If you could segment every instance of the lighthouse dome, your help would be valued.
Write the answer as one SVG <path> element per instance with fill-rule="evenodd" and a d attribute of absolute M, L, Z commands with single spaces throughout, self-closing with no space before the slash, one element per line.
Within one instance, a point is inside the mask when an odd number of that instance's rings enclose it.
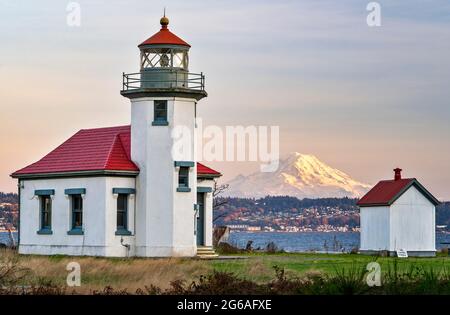
<path fill-rule="evenodd" d="M 156 33 L 147 39 L 139 45 L 140 49 L 142 46 L 165 45 L 175 45 L 179 46 L 192 47 L 188 43 L 173 33 L 168 29 L 169 19 L 164 15 L 160 20 L 161 27 L 160 31 Z"/>

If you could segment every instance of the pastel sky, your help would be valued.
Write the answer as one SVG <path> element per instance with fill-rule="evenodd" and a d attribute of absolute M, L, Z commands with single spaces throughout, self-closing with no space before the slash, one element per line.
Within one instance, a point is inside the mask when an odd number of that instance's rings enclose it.
<path fill-rule="evenodd" d="M 380 179 L 392 177 L 392 169 L 397 166 L 403 167 L 405 176 L 416 177 L 440 199 L 450 199 L 450 2 L 446 0 L 381 1 L 381 27 L 368 27 L 366 21 L 368 0 L 250 1 L 225 0 L 219 1 L 143 1 L 81 0 L 81 27 L 69 27 L 66 22 L 68 1 L 55 0 L 25 1 L 0 0 L 0 191 L 16 191 L 16 182 L 8 176 L 11 172 L 37 160 L 82 128 L 130 124 L 130 101 L 120 95 L 122 72 L 136 72 L 139 65 L 139 53 L 136 46 L 159 29 L 159 19 L 165 6 L 170 20 L 170 29 L 191 44 L 190 71 L 206 73 L 209 97 L 199 103 L 199 113 L 205 124 L 224 125 L 280 125 L 280 145 L 282 154 L 294 151 L 311 154 L 361 181 L 373 184 Z M 240 173 L 246 174 L 258 169 L 255 163 L 223 162 L 210 164 L 225 173 L 224 180 L 230 179 Z"/>

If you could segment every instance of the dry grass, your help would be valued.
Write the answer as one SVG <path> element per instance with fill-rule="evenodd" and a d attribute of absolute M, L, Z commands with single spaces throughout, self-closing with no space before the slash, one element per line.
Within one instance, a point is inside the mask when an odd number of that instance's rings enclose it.
<path fill-rule="evenodd" d="M 43 256 L 26 256 L 18 255 L 9 251 L 1 251 L 0 257 L 14 256 L 21 268 L 26 268 L 29 272 L 29 276 L 24 279 L 21 284 L 26 285 L 46 285 L 51 284 L 65 286 L 68 273 L 66 269 L 67 264 L 71 262 L 78 262 L 81 267 L 81 278 L 82 286 L 76 289 L 78 293 L 89 293 L 95 290 L 102 290 L 107 286 L 112 286 L 117 290 L 126 289 L 130 292 L 134 292 L 139 288 L 152 285 L 165 289 L 169 287 L 171 281 L 182 279 L 189 283 L 200 276 L 200 275 L 210 273 L 212 270 L 208 264 L 198 260 L 176 258 L 164 259 L 120 259 L 87 257 Z"/>
<path fill-rule="evenodd" d="M 69 262 L 78 262 L 81 267 L 81 287 L 76 288 L 77 293 L 88 294 L 94 291 L 103 291 L 106 287 L 110 287 L 117 291 L 126 290 L 131 293 L 146 287 L 157 287 L 163 290 L 170 288 L 171 281 L 184 281 L 186 289 L 194 280 L 198 282 L 200 276 L 210 276 L 215 270 L 220 280 L 228 279 L 226 274 L 230 273 L 243 281 L 250 281 L 259 286 L 264 286 L 274 280 L 274 266 L 283 271 L 283 277 L 290 279 L 296 279 L 296 283 L 305 284 L 312 283 L 314 279 L 319 281 L 344 279 L 343 286 L 348 286 L 349 276 L 343 272 L 352 271 L 357 266 L 359 270 L 365 270 L 367 263 L 375 260 L 381 264 L 384 276 L 389 275 L 391 263 L 395 263 L 398 274 L 406 274 L 408 279 L 415 279 L 411 272 L 417 270 L 421 271 L 417 279 L 427 278 L 429 283 L 439 283 L 433 279 L 437 277 L 442 278 L 447 286 L 450 278 L 450 257 L 442 256 L 431 258 L 409 258 L 405 260 L 355 255 L 307 254 L 243 254 L 247 259 L 202 260 L 175 258 L 170 259 L 120 258 L 105 258 L 83 257 L 19 255 L 15 252 L 7 250 L 0 250 L 0 283 L 2 271 L 7 272 L 7 277 L 3 277 L 5 284 L 14 283 L 28 286 L 66 288 L 68 292 L 73 291 L 66 286 L 66 278 L 69 272 L 65 269 Z M 277 285 L 282 287 L 286 284 L 291 288 L 291 283 L 287 283 L 284 278 L 279 281 Z M 9 268 L 7 264 L 14 265 L 13 269 Z"/>

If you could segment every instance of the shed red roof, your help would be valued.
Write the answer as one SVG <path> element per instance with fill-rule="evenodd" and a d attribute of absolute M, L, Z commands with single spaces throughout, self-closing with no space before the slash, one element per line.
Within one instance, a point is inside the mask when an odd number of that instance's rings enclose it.
<path fill-rule="evenodd" d="M 112 171 L 125 172 L 137 174 L 140 170 L 131 159 L 130 151 L 131 145 L 131 128 L 129 126 L 109 127 L 105 128 L 85 129 L 79 131 L 65 142 L 38 161 L 13 173 L 11 177 L 25 177 L 29 175 L 94 171 Z M 220 176 L 220 173 L 198 162 L 197 166 L 198 174 L 203 175 L 216 176 Z"/>
<path fill-rule="evenodd" d="M 180 45 L 184 46 L 191 47 L 189 44 L 174 34 L 167 28 L 168 21 L 167 19 L 167 24 L 162 23 L 162 26 L 159 32 L 158 32 L 140 44 L 139 46 L 148 45 L 165 45 L 167 44 L 172 45 Z"/>
<path fill-rule="evenodd" d="M 428 199 L 435 205 L 439 204 L 439 201 L 430 193 L 414 178 L 405 178 L 407 179 L 387 180 L 383 180 L 378 183 L 365 195 L 357 202 L 357 206 L 389 206 L 393 203 L 408 189 L 412 186 L 414 186 Z"/>

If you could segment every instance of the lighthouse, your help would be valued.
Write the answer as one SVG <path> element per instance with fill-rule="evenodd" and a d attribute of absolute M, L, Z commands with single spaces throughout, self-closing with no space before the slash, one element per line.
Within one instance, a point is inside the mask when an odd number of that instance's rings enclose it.
<path fill-rule="evenodd" d="M 168 29 L 169 19 L 165 16 L 160 19 L 161 29 L 138 46 L 140 51 L 140 69 L 138 73 L 123 74 L 123 87 L 121 94 L 131 100 L 131 158 L 141 170 L 136 182 L 136 190 L 141 192 L 136 198 L 136 230 L 143 232 L 136 234 L 136 256 L 195 256 L 197 248 L 196 235 L 197 230 L 195 217 L 198 204 L 202 204 L 204 200 L 197 200 L 196 145 L 196 112 L 197 102 L 206 96 L 204 74 L 189 72 L 189 55 L 190 45 Z M 181 150 L 173 151 L 176 146 L 182 146 Z"/>
<path fill-rule="evenodd" d="M 206 96 L 204 74 L 189 73 L 189 53 L 190 45 L 168 30 L 169 20 L 165 16 L 160 20 L 161 30 L 140 44 L 140 72 L 124 74 L 121 94 L 131 100 L 131 125 L 84 129 L 79 131 L 41 159 L 11 174 L 18 182 L 20 201 L 19 253 L 23 254 L 128 257 L 136 256 L 145 257 L 216 257 L 212 245 L 213 223 L 213 188 L 220 173 L 198 162 L 196 158 L 196 103 Z"/>

